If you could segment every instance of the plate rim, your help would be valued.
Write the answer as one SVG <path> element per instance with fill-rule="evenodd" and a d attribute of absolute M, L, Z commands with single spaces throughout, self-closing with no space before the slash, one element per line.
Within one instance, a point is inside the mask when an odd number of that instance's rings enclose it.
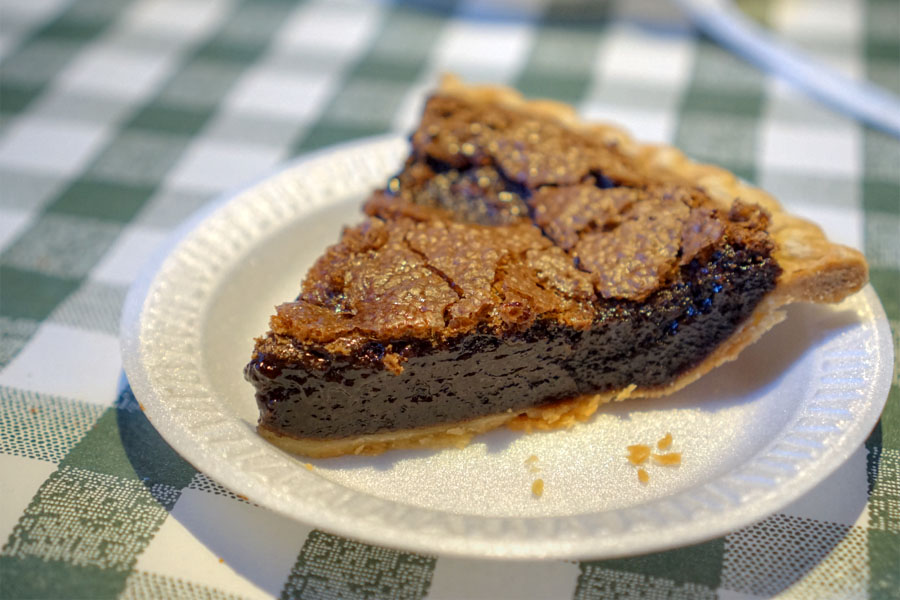
<path fill-rule="evenodd" d="M 519 529 L 541 531 L 543 523 L 563 519 L 623 513 L 623 509 L 561 517 L 487 517 L 467 516 L 456 524 L 453 535 L 390 525 L 391 506 L 383 507 L 382 518 L 370 518 L 363 524 L 332 506 L 307 507 L 306 513 L 284 496 L 282 487 L 273 498 L 258 478 L 249 477 L 244 469 L 224 469 L 220 454 L 214 453 L 169 415 L 159 390 L 154 386 L 143 354 L 147 351 L 142 335 L 147 324 L 146 310 L 162 274 L 192 238 L 224 217 L 230 207 L 238 206 L 242 200 L 265 185 L 321 163 L 339 160 L 348 152 L 371 153 L 406 150 L 405 139 L 392 134 L 343 142 L 291 160 L 239 189 L 224 194 L 203 207 L 179 226 L 145 265 L 129 289 L 123 309 L 120 332 L 123 365 L 133 392 L 156 430 L 185 460 L 229 489 L 287 517 L 339 535 L 409 551 L 471 558 L 522 559 L 575 559 L 612 558 L 665 550 L 705 541 L 757 522 L 805 494 L 841 466 L 866 438 L 880 417 L 889 392 L 893 347 L 884 309 L 870 284 L 861 292 L 872 310 L 880 377 L 870 384 L 873 393 L 866 411 L 855 417 L 838 439 L 811 461 L 817 469 L 791 475 L 788 488 L 753 499 L 751 511 L 729 496 L 728 490 L 719 490 L 720 498 L 710 497 L 709 502 L 725 505 L 724 509 L 711 511 L 705 519 L 688 518 L 676 524 L 666 524 L 666 536 L 641 528 L 626 530 L 615 544 L 600 536 L 580 537 L 577 527 L 551 541 L 504 541 L 476 535 L 466 527 L 466 519 L 475 519 L 501 526 L 503 521 L 516 521 Z M 686 491 L 627 508 L 638 513 L 657 503 L 684 495 Z M 298 481 L 311 485 L 310 476 L 325 482 L 324 478 L 304 471 L 297 461 Z M 400 503 L 349 490 L 350 495 L 364 495 L 389 506 Z M 295 216 L 299 218 L 311 210 L 327 205 L 327 201 L 310 205 Z M 410 510 L 447 515 L 440 511 L 407 505 Z M 606 525 L 622 527 L 617 515 Z M 272 451 L 288 456 L 271 445 Z M 329 481 L 328 485 L 348 489 Z M 716 483 L 727 475 L 706 483 Z M 426 526 L 430 519 L 421 516 Z"/>

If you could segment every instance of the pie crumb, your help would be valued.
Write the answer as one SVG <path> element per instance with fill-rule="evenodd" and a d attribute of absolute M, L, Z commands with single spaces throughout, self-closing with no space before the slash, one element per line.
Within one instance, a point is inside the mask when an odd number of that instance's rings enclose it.
<path fill-rule="evenodd" d="M 631 384 L 622 390 L 614 397 L 614 401 L 623 401 L 629 398 L 632 393 L 636 388 L 636 384 Z"/>
<path fill-rule="evenodd" d="M 636 466 L 644 464 L 651 458 L 654 463 L 661 466 L 677 466 L 681 464 L 681 452 L 672 452 L 654 453 L 650 445 L 642 444 L 627 445 L 628 455 L 628 459 L 630 463 Z M 667 450 L 672 446 L 673 438 L 670 432 L 667 432 L 664 437 L 657 441 L 656 446 L 659 450 Z M 637 470 L 638 480 L 643 484 L 647 484 L 650 479 L 649 471 L 642 467 Z"/>
<path fill-rule="evenodd" d="M 529 472 L 533 473 L 537 473 L 541 470 L 537 463 L 538 463 L 539 459 L 536 455 L 532 455 L 527 459 L 526 459 L 524 464 L 528 467 Z"/>
<path fill-rule="evenodd" d="M 304 463 L 304 467 L 309 471 L 313 471 L 314 469 L 313 465 L 310 463 Z"/>
<path fill-rule="evenodd" d="M 402 365 L 403 359 L 399 354 L 388 352 L 383 359 L 383 364 L 389 371 L 396 375 L 401 375 L 404 369 Z"/>
<path fill-rule="evenodd" d="M 629 445 L 627 449 L 629 453 L 628 459 L 632 464 L 637 465 L 644 463 L 650 457 L 651 451 L 650 446 L 643 444 Z"/>
<path fill-rule="evenodd" d="M 538 479 L 533 482 L 532 487 L 532 492 L 535 497 L 541 497 L 543 493 L 544 489 L 544 483 L 543 479 Z"/>
<path fill-rule="evenodd" d="M 681 452 L 670 452 L 665 454 L 654 454 L 652 455 L 654 462 L 660 465 L 667 466 L 676 466 L 681 464 Z"/>

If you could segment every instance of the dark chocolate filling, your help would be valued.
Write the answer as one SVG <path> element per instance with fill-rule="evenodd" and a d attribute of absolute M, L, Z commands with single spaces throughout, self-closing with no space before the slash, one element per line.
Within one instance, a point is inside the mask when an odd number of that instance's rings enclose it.
<path fill-rule="evenodd" d="M 681 268 L 680 281 L 657 292 L 643 303 L 614 300 L 598 300 L 597 317 L 589 331 L 579 331 L 541 320 L 522 333 L 501 337 L 487 332 L 464 335 L 436 347 L 420 340 L 393 340 L 391 347 L 407 359 L 402 373 L 396 376 L 381 365 L 386 345 L 372 342 L 354 356 L 329 356 L 272 337 L 264 341 L 244 373 L 256 388 L 262 426 L 297 437 L 331 439 L 460 421 L 511 410 L 516 411 L 580 395 L 619 389 L 633 383 L 641 387 L 662 385 L 698 363 L 733 332 L 774 284 L 779 268 L 771 257 L 726 244 L 702 264 L 695 260 Z"/>

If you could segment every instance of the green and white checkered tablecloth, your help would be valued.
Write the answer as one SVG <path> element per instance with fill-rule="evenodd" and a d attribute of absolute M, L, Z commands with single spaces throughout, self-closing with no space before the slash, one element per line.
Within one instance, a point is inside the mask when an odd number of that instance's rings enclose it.
<path fill-rule="evenodd" d="M 640 557 L 590 562 L 505 563 L 423 556 L 361 544 L 277 516 L 234 495 L 190 466 L 165 444 L 140 411 L 122 375 L 117 332 L 123 296 L 143 263 L 181 221 L 213 198 L 300 153 L 376 133 L 410 129 L 425 93 L 442 71 L 455 71 L 469 80 L 509 83 L 529 94 L 573 102 L 586 117 L 619 121 L 644 140 L 675 143 L 698 160 L 715 162 L 768 189 L 799 214 L 813 214 L 834 239 L 863 249 L 896 337 L 900 327 L 900 141 L 839 116 L 696 34 L 670 3 L 658 0 L 608 2 L 542 1 L 379 2 L 312 0 L 3 0 L 0 4 L 0 544 L 0 598 L 668 598 L 847 597 L 900 598 L 900 391 L 896 371 L 886 412 L 870 438 L 837 472 L 802 499 L 764 521 L 703 544 Z M 900 3 L 896 0 L 787 0 L 741 3 L 744 9 L 829 64 L 900 93 Z"/>

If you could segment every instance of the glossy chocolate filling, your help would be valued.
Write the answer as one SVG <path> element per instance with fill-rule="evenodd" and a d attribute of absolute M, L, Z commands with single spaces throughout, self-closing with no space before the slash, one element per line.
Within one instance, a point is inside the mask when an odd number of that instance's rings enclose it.
<path fill-rule="evenodd" d="M 597 319 L 587 332 L 539 321 L 525 332 L 507 337 L 482 332 L 465 335 L 434 347 L 419 340 L 394 340 L 391 346 L 408 360 L 399 376 L 381 366 L 386 344 L 372 342 L 354 356 L 333 356 L 269 336 L 244 372 L 257 390 L 261 426 L 300 438 L 341 438 L 385 431 L 456 422 L 511 410 L 516 411 L 570 397 L 622 388 L 633 383 L 640 387 L 661 385 L 698 363 L 747 317 L 764 294 L 772 289 L 779 270 L 772 258 L 727 245 L 702 265 L 696 260 L 681 268 L 681 281 L 657 292 L 644 303 L 610 300 L 597 302 Z"/>

